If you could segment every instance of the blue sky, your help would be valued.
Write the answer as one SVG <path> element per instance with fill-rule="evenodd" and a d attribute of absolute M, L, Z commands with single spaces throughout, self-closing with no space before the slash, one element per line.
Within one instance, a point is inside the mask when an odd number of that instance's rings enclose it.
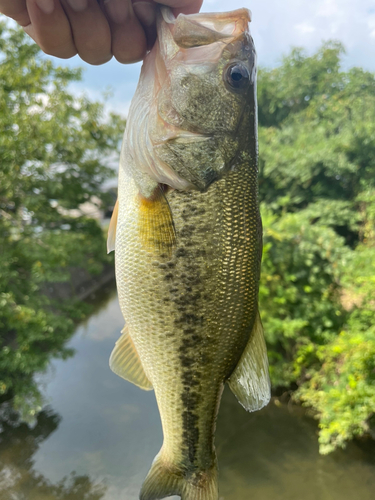
<path fill-rule="evenodd" d="M 375 0 L 231 0 L 205 0 L 202 10 L 207 12 L 231 10 L 242 7 L 247 7 L 252 11 L 253 17 L 251 25 L 251 31 L 257 48 L 259 65 L 271 67 L 279 63 L 283 54 L 287 54 L 292 46 L 301 46 L 312 52 L 325 40 L 334 39 L 342 41 L 347 51 L 344 63 L 345 67 L 361 66 L 375 73 Z M 74 90 L 78 92 L 85 91 L 91 98 L 100 99 L 104 92 L 111 88 L 112 96 L 108 101 L 108 108 L 126 115 L 137 84 L 141 64 L 122 65 L 113 60 L 103 66 L 95 67 L 87 65 L 77 57 L 69 61 L 61 61 L 61 64 L 72 66 L 81 66 L 85 68 L 83 81 L 74 85 Z"/>

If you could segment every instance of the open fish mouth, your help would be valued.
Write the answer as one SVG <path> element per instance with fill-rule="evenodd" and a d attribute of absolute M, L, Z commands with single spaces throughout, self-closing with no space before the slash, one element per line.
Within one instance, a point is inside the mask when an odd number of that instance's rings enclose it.
<path fill-rule="evenodd" d="M 179 14 L 176 18 L 169 8 L 161 6 L 157 29 L 160 46 L 163 59 L 167 65 L 170 58 L 176 57 L 176 61 L 189 64 L 201 64 L 203 72 L 209 67 L 216 64 L 221 56 L 223 48 L 226 44 L 230 43 L 248 31 L 248 25 L 251 20 L 251 12 L 245 8 L 239 9 L 231 12 L 217 13 L 202 13 L 190 15 Z M 190 49 L 188 53 L 181 49 Z"/>
<path fill-rule="evenodd" d="M 161 10 L 163 20 L 169 25 L 173 25 L 173 38 L 176 44 L 182 48 L 189 48 L 211 44 L 223 39 L 234 38 L 243 33 L 247 28 L 249 22 L 251 22 L 251 13 L 248 9 L 244 8 L 229 12 L 219 13 L 204 13 L 189 15 L 188 16 L 181 14 L 176 18 L 173 14 L 170 9 L 163 7 Z"/>

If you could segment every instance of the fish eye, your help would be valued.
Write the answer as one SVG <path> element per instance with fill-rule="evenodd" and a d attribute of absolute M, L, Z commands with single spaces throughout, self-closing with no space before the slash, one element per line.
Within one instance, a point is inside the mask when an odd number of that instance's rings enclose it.
<path fill-rule="evenodd" d="M 250 74 L 246 66 L 240 63 L 236 62 L 226 67 L 223 74 L 223 78 L 226 85 L 228 89 L 237 92 L 246 90 L 251 82 Z"/>

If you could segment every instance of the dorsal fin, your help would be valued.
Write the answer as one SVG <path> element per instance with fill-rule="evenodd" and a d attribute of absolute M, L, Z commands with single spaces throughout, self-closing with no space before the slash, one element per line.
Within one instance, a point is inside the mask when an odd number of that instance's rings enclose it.
<path fill-rule="evenodd" d="M 269 377 L 267 351 L 263 333 L 263 329 L 259 313 L 258 312 L 255 321 L 249 341 L 236 368 L 228 380 L 229 386 L 242 406 L 249 411 L 255 411 L 260 409 L 267 405 L 271 396 L 270 378 Z"/>
<path fill-rule="evenodd" d="M 119 376 L 145 390 L 151 390 L 154 388 L 145 373 L 140 359 L 127 328 L 126 324 L 121 336 L 117 342 L 111 354 L 109 362 L 111 370 Z"/>
<path fill-rule="evenodd" d="M 107 253 L 109 253 L 115 249 L 116 233 L 118 217 L 118 211 L 119 207 L 118 200 L 117 200 L 113 211 L 108 231 L 107 246 Z"/>

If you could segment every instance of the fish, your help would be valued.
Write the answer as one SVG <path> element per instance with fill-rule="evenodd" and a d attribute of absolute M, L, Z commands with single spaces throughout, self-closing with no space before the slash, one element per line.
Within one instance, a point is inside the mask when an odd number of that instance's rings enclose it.
<path fill-rule="evenodd" d="M 158 13 L 156 43 L 144 60 L 138 85 L 130 107 L 120 159 L 118 197 L 108 232 L 108 251 L 115 250 L 115 265 L 119 301 L 126 325 L 110 357 L 110 367 L 116 374 L 145 390 L 154 390 L 160 414 L 164 440 L 141 489 L 140 500 L 155 500 L 178 494 L 184 500 L 218 500 L 218 466 L 214 443 L 215 426 L 223 388 L 227 384 L 247 411 L 259 410 L 270 401 L 270 384 L 266 346 L 258 306 L 258 291 L 262 250 L 262 232 L 257 186 L 258 164 L 256 82 L 256 52 L 249 30 L 250 12 L 245 8 L 225 13 L 205 13 L 174 16 L 169 8 L 161 7 Z"/>

